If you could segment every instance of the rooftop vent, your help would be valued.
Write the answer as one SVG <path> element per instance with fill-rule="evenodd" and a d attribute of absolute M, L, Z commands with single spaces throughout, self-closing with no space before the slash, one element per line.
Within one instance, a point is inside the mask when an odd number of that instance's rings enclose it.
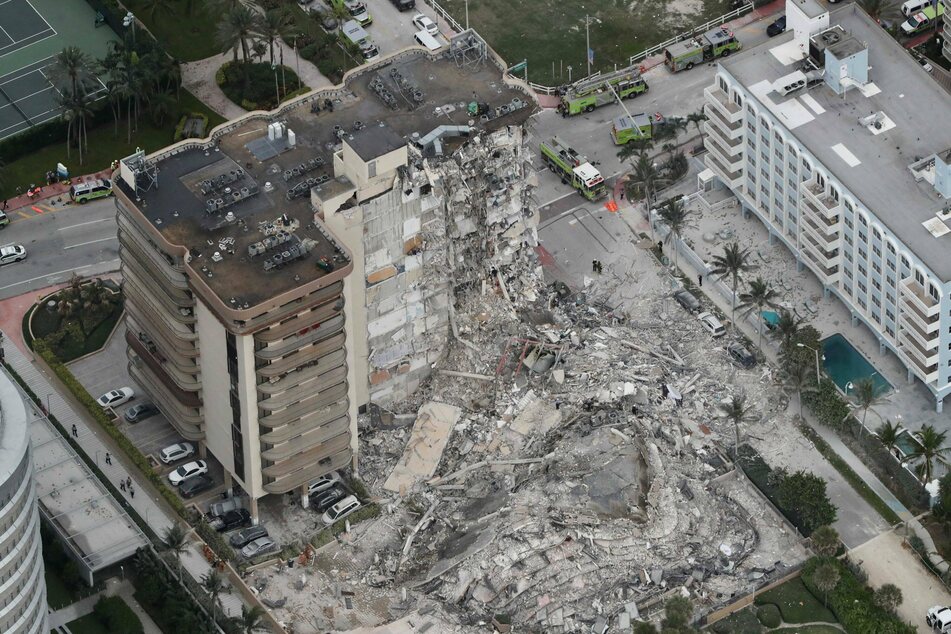
<path fill-rule="evenodd" d="M 880 111 L 859 119 L 859 123 L 873 134 L 878 135 L 895 127 L 897 125 L 882 111 Z"/>

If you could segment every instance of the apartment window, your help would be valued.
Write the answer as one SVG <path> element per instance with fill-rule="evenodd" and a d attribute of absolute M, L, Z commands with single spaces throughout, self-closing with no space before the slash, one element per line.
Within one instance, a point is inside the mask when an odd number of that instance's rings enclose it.
<path fill-rule="evenodd" d="M 853 277 L 852 273 L 850 268 L 845 268 L 844 271 L 845 276 L 851 280 Z M 851 294 L 850 290 L 849 293 Z"/>
<path fill-rule="evenodd" d="M 886 263 L 889 269 L 893 271 L 897 270 L 896 269 L 896 266 L 894 260 L 889 259 Z"/>
<path fill-rule="evenodd" d="M 236 339 L 235 335 L 227 332 L 226 341 L 227 365 L 230 381 L 230 401 L 232 412 L 232 424 L 231 429 L 235 475 L 244 482 L 245 479 L 243 444 L 243 438 L 241 428 L 241 406 L 238 394 L 238 367 L 237 362 Z"/>
<path fill-rule="evenodd" d="M 761 151 L 760 155 L 762 160 L 764 164 L 769 164 L 769 157 L 767 152 L 765 148 Z"/>
<path fill-rule="evenodd" d="M 929 284 L 929 289 L 930 293 L 934 300 L 939 301 L 940 299 L 940 294 L 938 288 L 932 284 Z"/>
<path fill-rule="evenodd" d="M 889 326 L 886 325 L 886 331 L 888 334 L 890 336 L 894 338 L 895 334 L 893 329 Z"/>
<path fill-rule="evenodd" d="M 374 178 L 377 174 L 377 169 L 376 161 L 372 161 L 368 163 L 368 174 L 369 178 Z"/>
<path fill-rule="evenodd" d="M 890 243 L 886 243 L 886 248 L 888 253 L 892 255 L 894 255 L 896 252 L 895 248 L 892 243 L 888 242 Z"/>
<path fill-rule="evenodd" d="M 881 274 L 882 271 L 880 265 L 873 261 L 872 263 L 872 267 L 875 272 Z"/>
<path fill-rule="evenodd" d="M 833 199 L 838 202 L 840 198 L 838 190 L 834 187 L 831 187 L 831 194 Z"/>
<path fill-rule="evenodd" d="M 863 310 L 867 309 L 867 303 L 864 298 L 860 297 L 858 299 L 858 303 Z"/>
<path fill-rule="evenodd" d="M 846 243 L 851 246 L 852 244 L 853 246 L 853 240 L 850 234 L 845 234 L 844 238 Z M 849 255 L 849 259 L 851 260 L 851 255 Z"/>
<path fill-rule="evenodd" d="M 718 84 L 721 90 L 725 92 L 728 92 L 728 87 L 726 82 L 724 78 L 722 77 L 718 77 Z"/>
<path fill-rule="evenodd" d="M 920 285 L 924 286 L 924 277 L 920 270 L 915 269 L 915 279 Z"/>
<path fill-rule="evenodd" d="M 859 241 L 863 244 L 867 244 L 868 242 L 868 238 L 867 233 L 859 229 L 858 233 L 859 239 Z M 862 255 L 864 257 L 866 257 L 866 254 L 863 250 Z"/>
<path fill-rule="evenodd" d="M 854 227 L 853 223 L 850 217 L 846 215 L 844 222 L 846 226 L 850 229 L 853 229 Z"/>
<path fill-rule="evenodd" d="M 893 313 L 890 310 L 886 309 L 885 313 L 887 318 L 891 321 L 894 321 L 895 318 Z"/>
<path fill-rule="evenodd" d="M 747 136 L 747 143 L 751 149 L 751 150 L 755 150 L 756 146 L 756 141 L 755 137 L 751 136 Z"/>
<path fill-rule="evenodd" d="M 761 174 L 766 183 L 769 183 L 770 179 L 769 174 L 766 168 L 762 168 L 761 170 Z"/>
<path fill-rule="evenodd" d="M 859 215 L 859 222 L 862 227 L 866 227 L 867 226 L 867 222 L 866 218 L 862 215 Z"/>
<path fill-rule="evenodd" d="M 876 279 L 872 279 L 872 284 L 874 288 L 880 291 L 881 290 L 881 286 L 880 282 Z"/>
<path fill-rule="evenodd" d="M 743 100 L 740 94 L 734 92 L 733 95 L 733 100 L 738 106 L 742 107 L 743 103 Z"/>
<path fill-rule="evenodd" d="M 749 119 L 747 123 L 748 128 L 750 131 L 755 132 L 756 128 L 754 119 Z"/>
<path fill-rule="evenodd" d="M 825 188 L 825 180 L 824 176 L 820 173 L 817 173 L 816 178 L 817 178 L 817 182 L 820 188 Z"/>
<path fill-rule="evenodd" d="M 861 292 L 863 293 L 867 293 L 867 288 L 865 284 L 861 281 L 858 281 L 858 286 Z"/>
<path fill-rule="evenodd" d="M 860 264 L 858 267 L 859 273 L 861 276 L 865 277 L 867 274 L 867 270 L 865 267 Z"/>
<path fill-rule="evenodd" d="M 847 261 L 851 262 L 853 261 L 853 257 L 851 253 L 852 252 L 847 250 L 845 251 L 844 252 L 844 256 Z M 846 242 L 851 245 L 851 240 L 847 235 L 846 238 Z"/>

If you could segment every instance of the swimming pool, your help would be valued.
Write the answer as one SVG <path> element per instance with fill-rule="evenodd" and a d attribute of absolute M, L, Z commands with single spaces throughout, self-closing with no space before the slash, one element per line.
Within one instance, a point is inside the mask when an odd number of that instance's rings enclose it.
<path fill-rule="evenodd" d="M 823 363 L 826 372 L 835 383 L 844 393 L 848 393 L 849 384 L 865 378 L 871 378 L 875 386 L 877 395 L 882 395 L 892 390 L 892 385 L 882 376 L 875 369 L 859 351 L 855 349 L 843 335 L 837 333 L 821 341 L 824 358 Z"/>
<path fill-rule="evenodd" d="M 760 314 L 768 329 L 772 330 L 771 329 L 778 325 L 780 320 L 780 316 L 777 312 L 773 311 L 761 311 Z"/>
<path fill-rule="evenodd" d="M 901 453 L 900 459 L 904 459 L 920 450 L 921 445 L 908 430 L 902 429 L 896 437 L 895 445 L 896 449 Z"/>

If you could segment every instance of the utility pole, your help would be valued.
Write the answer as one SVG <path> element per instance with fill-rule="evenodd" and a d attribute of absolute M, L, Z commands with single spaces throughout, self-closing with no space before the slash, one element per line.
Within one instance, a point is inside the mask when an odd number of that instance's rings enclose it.
<path fill-rule="evenodd" d="M 468 0 L 465 0 L 465 27 L 467 31 L 469 28 L 469 13 Z"/>

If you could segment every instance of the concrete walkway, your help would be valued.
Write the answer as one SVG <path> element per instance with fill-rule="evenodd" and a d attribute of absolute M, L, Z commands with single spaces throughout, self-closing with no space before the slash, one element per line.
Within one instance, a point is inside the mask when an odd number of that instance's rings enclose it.
<path fill-rule="evenodd" d="M 233 60 L 233 54 L 229 52 L 193 62 L 185 63 L 181 67 L 183 86 L 213 110 L 228 119 L 236 118 L 248 112 L 227 98 L 215 82 L 215 76 L 219 68 L 225 63 Z M 331 82 L 321 73 L 313 63 L 296 55 L 293 48 L 287 44 L 282 42 L 275 45 L 275 62 L 279 61 L 280 49 L 283 48 L 285 66 L 295 70 L 303 83 L 313 90 L 332 86 Z M 298 87 L 288 84 L 287 91 L 293 92 Z"/>
<path fill-rule="evenodd" d="M 127 508 L 131 507 L 159 536 L 174 523 L 183 523 L 173 512 L 165 507 L 163 502 L 136 468 L 125 464 L 126 458 L 107 434 L 93 421 L 89 420 L 79 405 L 63 397 L 58 390 L 58 382 L 47 375 L 44 368 L 16 346 L 10 344 L 5 335 L 2 344 L 6 362 L 10 365 L 40 399 L 48 401 L 50 412 L 66 430 L 71 430 L 74 425 L 78 433 L 74 439 L 85 454 L 98 466 L 113 485 L 118 489 L 121 480 L 131 477 L 137 494 L 131 499 L 127 492 L 120 502 Z M 197 582 L 212 569 L 210 565 L 200 554 L 187 557 L 186 569 Z M 227 614 L 234 616 L 240 615 L 242 602 L 235 593 L 221 596 L 221 601 Z M 112 465 L 105 464 L 105 455 L 108 451 L 112 457 Z"/>
<path fill-rule="evenodd" d="M 49 615 L 49 625 L 51 629 L 57 629 L 93 612 L 95 605 L 102 596 L 120 596 L 138 617 L 142 623 L 145 634 L 162 634 L 160 629 L 144 609 L 134 598 L 134 588 L 129 580 L 118 580 L 114 578 L 108 581 L 105 589 L 101 591 L 54 612 Z"/>

